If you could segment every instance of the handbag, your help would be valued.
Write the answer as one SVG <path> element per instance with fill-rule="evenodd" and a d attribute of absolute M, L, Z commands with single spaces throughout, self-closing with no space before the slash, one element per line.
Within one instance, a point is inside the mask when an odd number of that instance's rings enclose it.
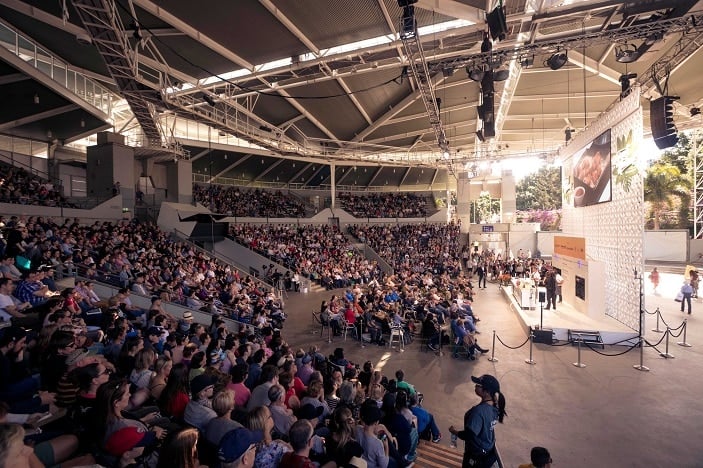
<path fill-rule="evenodd" d="M 679 291 L 676 296 L 674 300 L 677 302 L 682 302 L 684 297 L 684 296 L 683 292 Z"/>

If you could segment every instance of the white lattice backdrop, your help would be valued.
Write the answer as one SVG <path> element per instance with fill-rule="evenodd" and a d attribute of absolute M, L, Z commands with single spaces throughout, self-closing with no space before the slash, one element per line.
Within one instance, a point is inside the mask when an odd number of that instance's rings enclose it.
<path fill-rule="evenodd" d="M 643 155 L 637 153 L 642 146 L 643 127 L 639 88 L 632 88 L 630 95 L 618 103 L 583 132 L 576 136 L 569 146 L 561 150 L 559 158 L 563 167 L 562 173 L 563 195 L 571 187 L 567 176 L 572 173 L 573 155 L 605 131 L 611 128 L 612 180 L 612 201 L 587 207 L 574 208 L 571 198 L 564 195 L 562 229 L 566 235 L 586 238 L 586 259 L 604 262 L 606 266 L 605 291 L 605 313 L 635 330 L 639 328 L 639 282 L 634 278 L 633 271 L 643 272 L 643 238 L 644 234 L 643 211 Z"/>

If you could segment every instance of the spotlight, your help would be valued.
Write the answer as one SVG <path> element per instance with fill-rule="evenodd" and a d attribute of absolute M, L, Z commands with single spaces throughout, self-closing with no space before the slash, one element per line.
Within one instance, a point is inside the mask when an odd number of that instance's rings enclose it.
<path fill-rule="evenodd" d="M 453 76 L 454 72 L 454 69 L 452 68 L 443 68 L 442 71 L 443 77 L 446 78 Z"/>
<path fill-rule="evenodd" d="M 438 97 L 435 100 L 436 105 L 439 111 L 441 109 L 442 99 Z"/>
<path fill-rule="evenodd" d="M 640 56 L 639 52 L 635 46 L 627 44 L 623 46 L 615 46 L 615 57 L 617 62 L 622 63 L 631 63 L 636 61 Z"/>
<path fill-rule="evenodd" d="M 629 94 L 631 86 L 630 80 L 637 78 L 637 73 L 631 73 L 629 74 L 620 75 L 619 80 L 621 84 L 621 93 L 620 95 L 621 99 L 625 97 Z"/>
<path fill-rule="evenodd" d="M 207 94 L 203 94 L 203 100 L 208 104 L 213 107 L 217 104 L 216 103 L 214 99 L 209 95 Z"/>
<path fill-rule="evenodd" d="M 493 80 L 496 81 L 504 81 L 508 79 L 509 75 L 509 70 L 505 69 L 501 69 L 493 72 Z"/>
<path fill-rule="evenodd" d="M 33 100 L 34 104 L 38 104 L 40 103 L 40 99 L 38 95 L 39 94 L 35 94 L 33 98 Z"/>
<path fill-rule="evenodd" d="M 480 130 L 476 132 L 476 135 L 480 142 L 485 142 L 485 138 L 482 130 Z"/>
<path fill-rule="evenodd" d="M 470 79 L 477 82 L 481 82 L 483 80 L 484 76 L 484 71 L 482 67 L 472 68 L 469 66 L 467 66 L 466 69 L 467 74 Z"/>
<path fill-rule="evenodd" d="M 490 41 L 488 33 L 484 33 L 484 38 L 481 44 L 481 52 L 484 53 L 488 52 L 492 50 L 492 42 Z"/>
<path fill-rule="evenodd" d="M 566 128 L 564 132 L 565 132 L 565 142 L 567 142 L 571 140 L 573 129 L 569 128 Z"/>
<path fill-rule="evenodd" d="M 534 64 L 534 56 L 530 56 L 532 57 L 524 57 L 520 58 L 520 64 L 522 68 L 529 68 L 533 66 Z"/>
<path fill-rule="evenodd" d="M 567 62 L 567 52 L 558 52 L 553 54 L 550 58 L 546 60 L 545 65 L 553 70 L 557 70 L 564 66 Z"/>
<path fill-rule="evenodd" d="M 701 111 L 699 107 L 693 107 L 690 109 L 690 113 L 691 117 L 698 115 L 700 115 Z"/>

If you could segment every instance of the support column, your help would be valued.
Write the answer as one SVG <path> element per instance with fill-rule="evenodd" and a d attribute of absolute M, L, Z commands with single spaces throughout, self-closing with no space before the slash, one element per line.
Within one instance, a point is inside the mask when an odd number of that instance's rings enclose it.
<path fill-rule="evenodd" d="M 193 195 L 192 186 L 193 182 L 192 175 L 192 164 L 190 161 L 178 159 L 177 161 L 168 163 L 167 168 L 167 187 L 168 193 L 167 200 L 178 203 L 193 204 Z"/>
<path fill-rule="evenodd" d="M 331 209 L 335 209 L 336 207 L 336 168 L 335 164 L 330 164 L 330 170 L 331 192 Z"/>
<path fill-rule="evenodd" d="M 502 173 L 501 188 L 501 223 L 511 223 L 515 221 L 516 201 L 516 194 L 515 179 L 512 173 L 512 170 L 504 170 Z"/>
<path fill-rule="evenodd" d="M 456 213 L 457 219 L 461 221 L 461 233 L 466 235 L 469 231 L 470 221 L 470 209 L 471 205 L 470 201 L 470 185 L 467 173 L 463 171 L 458 173 L 457 186 L 457 200 Z"/>
<path fill-rule="evenodd" d="M 108 132 L 100 132 L 98 136 L 98 145 L 87 147 L 87 166 L 86 171 L 87 197 L 95 197 L 101 200 L 107 200 L 113 196 L 113 187 L 119 182 L 123 208 L 133 209 L 135 200 L 135 161 L 133 148 L 125 145 L 123 136 Z"/>

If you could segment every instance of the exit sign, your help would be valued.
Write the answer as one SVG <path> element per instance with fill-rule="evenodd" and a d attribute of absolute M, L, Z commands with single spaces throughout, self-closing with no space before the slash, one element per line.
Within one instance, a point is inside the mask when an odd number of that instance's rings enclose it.
<path fill-rule="evenodd" d="M 482 226 L 482 232 L 487 233 L 493 232 L 494 230 L 494 226 L 490 225 L 486 225 Z"/>

